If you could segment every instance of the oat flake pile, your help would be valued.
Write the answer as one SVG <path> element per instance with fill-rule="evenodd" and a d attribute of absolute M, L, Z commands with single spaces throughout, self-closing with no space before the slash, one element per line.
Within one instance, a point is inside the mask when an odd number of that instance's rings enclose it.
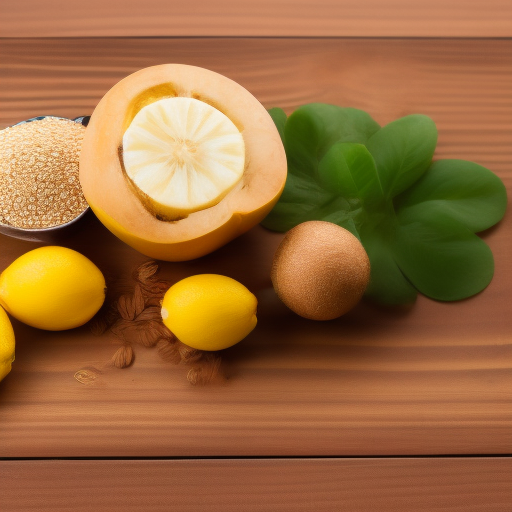
<path fill-rule="evenodd" d="M 20 228 L 48 228 L 69 222 L 85 211 L 88 205 L 82 193 L 79 181 L 79 158 L 85 127 L 73 121 L 54 117 L 45 118 L 10 127 L 0 131 L 0 223 Z"/>

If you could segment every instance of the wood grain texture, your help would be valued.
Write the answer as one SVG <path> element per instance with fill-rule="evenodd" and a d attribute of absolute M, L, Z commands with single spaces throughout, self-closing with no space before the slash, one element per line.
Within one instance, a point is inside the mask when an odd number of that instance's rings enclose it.
<path fill-rule="evenodd" d="M 166 511 L 193 512 L 200 510 L 230 512 L 274 511 L 279 512 L 313 511 L 318 512 L 395 512 L 399 511 L 432 512 L 508 512 L 512 504 L 512 488 L 510 481 L 512 462 L 510 458 L 443 458 L 439 459 L 394 459 L 224 460 L 92 461 L 20 461 L 0 462 L 0 489 L 3 512 L 25 511 L 35 509 L 39 512 L 69 511 L 94 512 Z"/>
<path fill-rule="evenodd" d="M 185 379 L 186 369 L 161 361 L 155 350 L 137 348 L 135 365 L 122 371 L 103 367 L 116 349 L 111 336 L 93 337 L 86 327 L 71 332 L 45 333 L 14 322 L 18 351 L 13 371 L 0 385 L 0 457 L 72 456 L 362 455 L 511 453 L 512 449 L 512 320 L 510 314 L 512 274 L 512 216 L 510 212 L 501 224 L 483 235 L 495 254 L 496 278 L 483 293 L 467 301 L 445 304 L 422 298 L 409 310 L 387 310 L 365 302 L 338 321 L 319 323 L 299 319 L 279 304 L 269 279 L 272 256 L 282 236 L 258 227 L 217 252 L 193 262 L 161 265 L 161 275 L 171 283 L 191 274 L 209 272 L 229 275 L 247 285 L 259 299 L 259 326 L 246 340 L 223 354 L 225 379 L 206 387 L 191 387 Z M 366 109 L 382 124 L 414 111 L 431 115 L 439 127 L 438 158 L 464 158 L 483 164 L 501 176 L 511 194 L 512 41 L 430 40 L 261 40 L 129 39 L 81 40 L 0 40 L 0 126 L 40 114 L 74 116 L 90 113 L 102 94 L 119 79 L 141 67 L 164 62 L 185 62 L 212 68 L 242 83 L 268 107 L 279 105 L 290 111 L 304 102 L 321 101 Z M 95 260 L 111 282 L 128 282 L 132 267 L 146 259 L 117 240 L 93 219 L 82 231 L 63 242 Z M 1 237 L 0 269 L 35 245 Z M 105 369 L 96 380 L 84 385 L 72 378 L 78 369 L 91 366 Z"/>
<path fill-rule="evenodd" d="M 512 3 L 508 0 L 432 0 L 425 2 L 410 0 L 319 0 L 314 1 L 278 0 L 224 0 L 213 2 L 206 0 L 190 0 L 184 3 L 173 0 L 150 0 L 138 2 L 90 0 L 86 1 L 70 0 L 64 5 L 58 0 L 2 0 L 2 15 L 0 19 L 0 37 L 163 36 L 305 36 L 316 37 L 343 36 L 374 37 L 378 36 L 435 37 L 510 37 L 512 33 Z"/>

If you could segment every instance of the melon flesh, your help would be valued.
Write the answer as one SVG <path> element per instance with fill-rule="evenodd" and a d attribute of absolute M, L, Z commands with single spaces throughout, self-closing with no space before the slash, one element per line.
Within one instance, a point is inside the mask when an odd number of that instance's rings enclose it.
<path fill-rule="evenodd" d="M 175 97 L 162 99 L 144 107 L 138 112 L 123 136 L 122 153 L 124 170 L 134 186 L 142 202 L 163 219 L 172 220 L 183 218 L 192 213 L 216 205 L 238 182 L 244 173 L 245 149 L 242 135 L 228 117 L 210 105 L 194 98 Z"/>
<path fill-rule="evenodd" d="M 240 85 L 226 77 L 206 69 L 178 64 L 168 64 L 143 69 L 122 80 L 106 93 L 94 111 L 84 137 L 80 160 L 80 180 L 86 199 L 102 223 L 117 236 L 142 253 L 158 259 L 177 261 L 192 259 L 211 252 L 260 222 L 276 203 L 284 187 L 287 169 L 285 152 L 278 132 L 271 118 L 259 101 Z M 191 98 L 207 104 L 229 119 L 243 139 L 244 159 L 242 175 L 231 187 L 227 186 L 210 207 L 208 203 L 197 204 L 183 218 L 171 220 L 156 208 L 152 198 L 133 183 L 123 166 L 123 138 L 136 116 L 144 107 L 168 98 Z"/>

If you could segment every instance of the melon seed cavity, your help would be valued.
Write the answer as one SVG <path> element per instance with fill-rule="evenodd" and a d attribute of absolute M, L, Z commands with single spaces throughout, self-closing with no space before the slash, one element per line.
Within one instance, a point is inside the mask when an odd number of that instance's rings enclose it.
<path fill-rule="evenodd" d="M 88 205 L 83 195 L 79 181 L 79 158 L 85 127 L 71 120 L 51 117 L 41 119 L 10 127 L 0 131 L 0 223 L 18 228 L 33 229 L 54 227 L 69 222 L 86 210 Z"/>

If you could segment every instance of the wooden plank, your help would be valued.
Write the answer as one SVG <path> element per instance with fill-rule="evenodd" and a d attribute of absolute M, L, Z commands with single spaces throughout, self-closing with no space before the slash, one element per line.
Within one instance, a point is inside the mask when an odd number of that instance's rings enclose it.
<path fill-rule="evenodd" d="M 236 39 L 205 40 L 201 39 L 99 39 L 37 40 L 0 40 L 0 128 L 38 114 L 73 116 L 90 114 L 103 94 L 121 78 L 143 67 L 170 62 L 180 62 L 209 68 L 226 75 L 248 88 L 267 107 L 279 106 L 290 112 L 306 102 L 321 101 L 364 109 L 382 124 L 409 113 L 420 112 L 434 117 L 440 132 L 437 157 L 444 158 L 448 156 L 476 161 L 508 176 L 512 154 L 510 143 L 512 135 L 512 93 L 509 86 L 512 79 L 512 41 L 332 40 Z"/>
<path fill-rule="evenodd" d="M 330 37 L 334 36 L 353 37 L 511 37 L 512 3 L 508 0 L 470 0 L 463 2 L 459 0 L 432 0 L 425 2 L 406 0 L 318 0 L 314 2 L 297 2 L 293 0 L 224 0 L 213 2 L 206 0 L 192 0 L 180 3 L 175 1 L 155 0 L 128 3 L 121 0 L 91 0 L 87 1 L 69 0 L 64 9 L 58 0 L 3 0 L 0 22 L 0 37 L 166 36 L 291 36 Z"/>
<path fill-rule="evenodd" d="M 255 512 L 260 511 L 291 512 L 303 511 L 330 512 L 376 511 L 455 512 L 509 511 L 512 504 L 512 487 L 510 483 L 512 464 L 510 458 L 419 459 L 199 460 L 169 460 L 87 461 L 53 460 L 0 462 L 0 488 L 3 512 L 36 510 L 40 512 L 59 511 L 107 512 L 151 510 L 155 512 L 173 510 L 181 512 L 201 510 L 231 512 Z"/>
<path fill-rule="evenodd" d="M 512 400 L 512 320 L 510 315 L 512 268 L 512 217 L 510 210 L 502 224 L 484 235 L 495 256 L 496 278 L 482 294 L 461 303 L 443 304 L 421 298 L 409 311 L 386 310 L 364 302 L 344 318 L 321 324 L 300 319 L 279 305 L 269 280 L 272 255 L 282 236 L 257 228 L 212 255 L 193 262 L 162 265 L 162 274 L 170 283 L 188 275 L 209 272 L 231 275 L 255 292 L 259 301 L 259 326 L 247 340 L 223 354 L 227 380 L 197 389 L 185 380 L 186 368 L 163 362 L 154 350 L 137 348 L 135 365 L 125 370 L 104 370 L 95 381 L 82 385 L 72 377 L 78 369 L 91 366 L 102 367 L 116 349 L 111 336 L 93 337 L 86 328 L 60 333 L 44 333 L 14 322 L 18 345 L 14 371 L 0 384 L 1 430 L 0 457 L 107 456 L 292 455 L 494 454 L 511 452 Z M 512 41 L 353 40 L 193 40 L 150 39 L 146 40 L 79 40 L 4 40 L 0 42 L 0 108 L 2 126 L 42 113 L 70 116 L 90 113 L 98 99 L 115 82 L 136 69 L 161 62 L 183 62 L 210 67 L 235 79 L 254 93 L 267 107 L 279 105 L 290 111 L 304 102 L 321 101 L 367 109 L 381 124 L 414 111 L 431 115 L 440 128 L 438 156 L 471 159 L 499 173 L 512 193 L 511 149 L 512 119 L 511 65 Z M 95 221 L 64 242 L 93 259 L 110 279 L 131 287 L 130 269 L 146 259 L 117 240 Z M 35 245 L 1 237 L 0 269 Z"/>

